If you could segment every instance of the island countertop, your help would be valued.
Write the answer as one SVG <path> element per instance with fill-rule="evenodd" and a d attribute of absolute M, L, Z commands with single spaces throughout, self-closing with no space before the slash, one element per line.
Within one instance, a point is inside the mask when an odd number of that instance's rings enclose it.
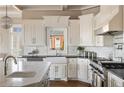
<path fill-rule="evenodd" d="M 34 77 L 19 78 L 5 78 L 4 81 L 0 82 L 0 87 L 19 87 L 26 86 L 31 84 L 38 83 L 42 81 L 44 77 L 44 75 L 46 75 L 49 70 L 51 62 L 43 62 L 45 61 L 38 62 L 32 61 L 30 62 L 26 61 L 24 62 L 20 61 L 17 63 L 21 65 L 19 65 L 19 70 L 17 71 L 24 71 L 22 72 L 26 71 L 28 71 L 26 72 L 31 71 L 36 73 Z"/>

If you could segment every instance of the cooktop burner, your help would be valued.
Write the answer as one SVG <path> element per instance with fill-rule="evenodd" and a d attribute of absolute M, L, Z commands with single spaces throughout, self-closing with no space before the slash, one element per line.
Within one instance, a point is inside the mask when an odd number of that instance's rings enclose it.
<path fill-rule="evenodd" d="M 124 63 L 101 63 L 102 65 L 102 67 L 104 67 L 108 69 L 124 69 Z"/>
<path fill-rule="evenodd" d="M 98 64 L 100 62 L 111 62 L 113 60 L 104 58 L 98 57 L 97 58 L 92 60 L 94 62 Z"/>

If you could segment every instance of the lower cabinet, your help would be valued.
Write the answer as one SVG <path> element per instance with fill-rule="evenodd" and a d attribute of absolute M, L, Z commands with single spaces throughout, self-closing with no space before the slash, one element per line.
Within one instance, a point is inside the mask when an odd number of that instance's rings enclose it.
<path fill-rule="evenodd" d="M 108 87 L 124 87 L 124 81 L 120 78 L 110 72 L 108 72 Z"/>
<path fill-rule="evenodd" d="M 50 80 L 66 80 L 64 81 L 71 80 L 77 80 L 82 81 L 87 83 L 91 83 L 91 79 L 89 78 L 93 78 L 89 76 L 91 76 L 89 68 L 90 61 L 89 59 L 81 58 L 67 58 L 67 63 L 58 63 L 60 62 L 56 63 L 54 61 L 54 63 L 52 62 L 49 73 Z"/>
<path fill-rule="evenodd" d="M 4 62 L 2 61 L 0 61 L 0 81 L 1 83 L 4 79 L 5 78 L 4 73 Z"/>
<path fill-rule="evenodd" d="M 87 83 L 91 83 L 91 78 L 92 80 L 91 73 L 92 75 L 90 68 L 89 63 L 90 65 L 90 60 L 89 59 L 81 58 L 68 58 L 68 79 L 75 80 L 77 80 L 82 81 Z"/>
<path fill-rule="evenodd" d="M 49 74 L 50 80 L 63 80 L 67 81 L 67 64 L 52 64 L 50 68 L 50 70 Z"/>
<path fill-rule="evenodd" d="M 78 58 L 78 63 L 77 61 L 78 68 L 77 66 L 78 70 L 78 80 L 89 83 L 89 77 L 88 68 L 89 60 L 88 59 Z"/>
<path fill-rule="evenodd" d="M 88 62 L 88 83 L 92 84 L 92 82 L 93 76 L 92 78 L 93 73 L 92 68 L 89 64 L 90 64 L 90 59 Z"/>
<path fill-rule="evenodd" d="M 73 80 L 77 79 L 77 58 L 68 58 L 68 79 L 72 79 L 70 80 L 75 79 Z"/>

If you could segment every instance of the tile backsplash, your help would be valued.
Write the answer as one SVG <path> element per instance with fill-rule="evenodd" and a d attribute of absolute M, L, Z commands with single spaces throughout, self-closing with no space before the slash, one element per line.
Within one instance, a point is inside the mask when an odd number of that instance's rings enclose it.
<path fill-rule="evenodd" d="M 109 58 L 111 56 L 113 56 L 113 47 L 99 47 L 93 46 L 95 47 L 85 47 L 85 50 L 88 51 L 96 52 L 98 57 L 102 57 Z M 78 54 L 77 50 L 77 46 L 69 46 L 68 50 L 68 54 Z"/>
<path fill-rule="evenodd" d="M 98 57 L 105 57 L 106 58 L 113 57 L 113 47 L 85 47 L 86 52 L 87 51 L 91 51 L 96 52 Z"/>
<path fill-rule="evenodd" d="M 24 55 L 28 55 L 29 52 L 31 52 L 37 48 L 39 50 L 39 54 L 37 55 L 47 55 L 47 47 L 43 46 L 38 47 L 34 47 L 30 46 L 31 47 L 24 47 L 23 53 Z"/>
<path fill-rule="evenodd" d="M 101 57 L 110 58 L 108 57 L 112 56 L 113 52 L 113 47 L 85 47 L 85 50 L 88 51 L 96 52 L 98 57 Z M 73 55 L 78 55 L 77 48 L 77 46 L 68 46 L 68 54 Z M 38 47 L 39 51 L 40 51 L 39 55 L 47 55 L 47 47 Z M 28 54 L 30 52 L 37 47 L 25 47 L 24 52 L 24 54 Z"/>

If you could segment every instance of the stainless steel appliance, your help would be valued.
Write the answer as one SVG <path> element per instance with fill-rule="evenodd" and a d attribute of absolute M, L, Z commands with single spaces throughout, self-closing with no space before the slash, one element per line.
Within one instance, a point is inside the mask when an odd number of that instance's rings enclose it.
<path fill-rule="evenodd" d="M 88 51 L 83 51 L 82 56 L 84 56 L 86 58 L 92 59 L 92 60 L 97 58 L 97 53 L 96 52 Z"/>
<path fill-rule="evenodd" d="M 111 69 L 124 69 L 124 63 L 116 63 L 112 61 L 93 61 L 95 62 L 91 62 L 90 64 L 92 72 L 92 85 L 96 87 L 107 87 L 108 85 L 108 70 Z"/>
<path fill-rule="evenodd" d="M 96 64 L 90 64 L 91 68 L 92 66 L 91 72 L 92 70 L 92 86 L 99 87 L 105 87 L 105 80 L 104 73 L 101 67 Z"/>

